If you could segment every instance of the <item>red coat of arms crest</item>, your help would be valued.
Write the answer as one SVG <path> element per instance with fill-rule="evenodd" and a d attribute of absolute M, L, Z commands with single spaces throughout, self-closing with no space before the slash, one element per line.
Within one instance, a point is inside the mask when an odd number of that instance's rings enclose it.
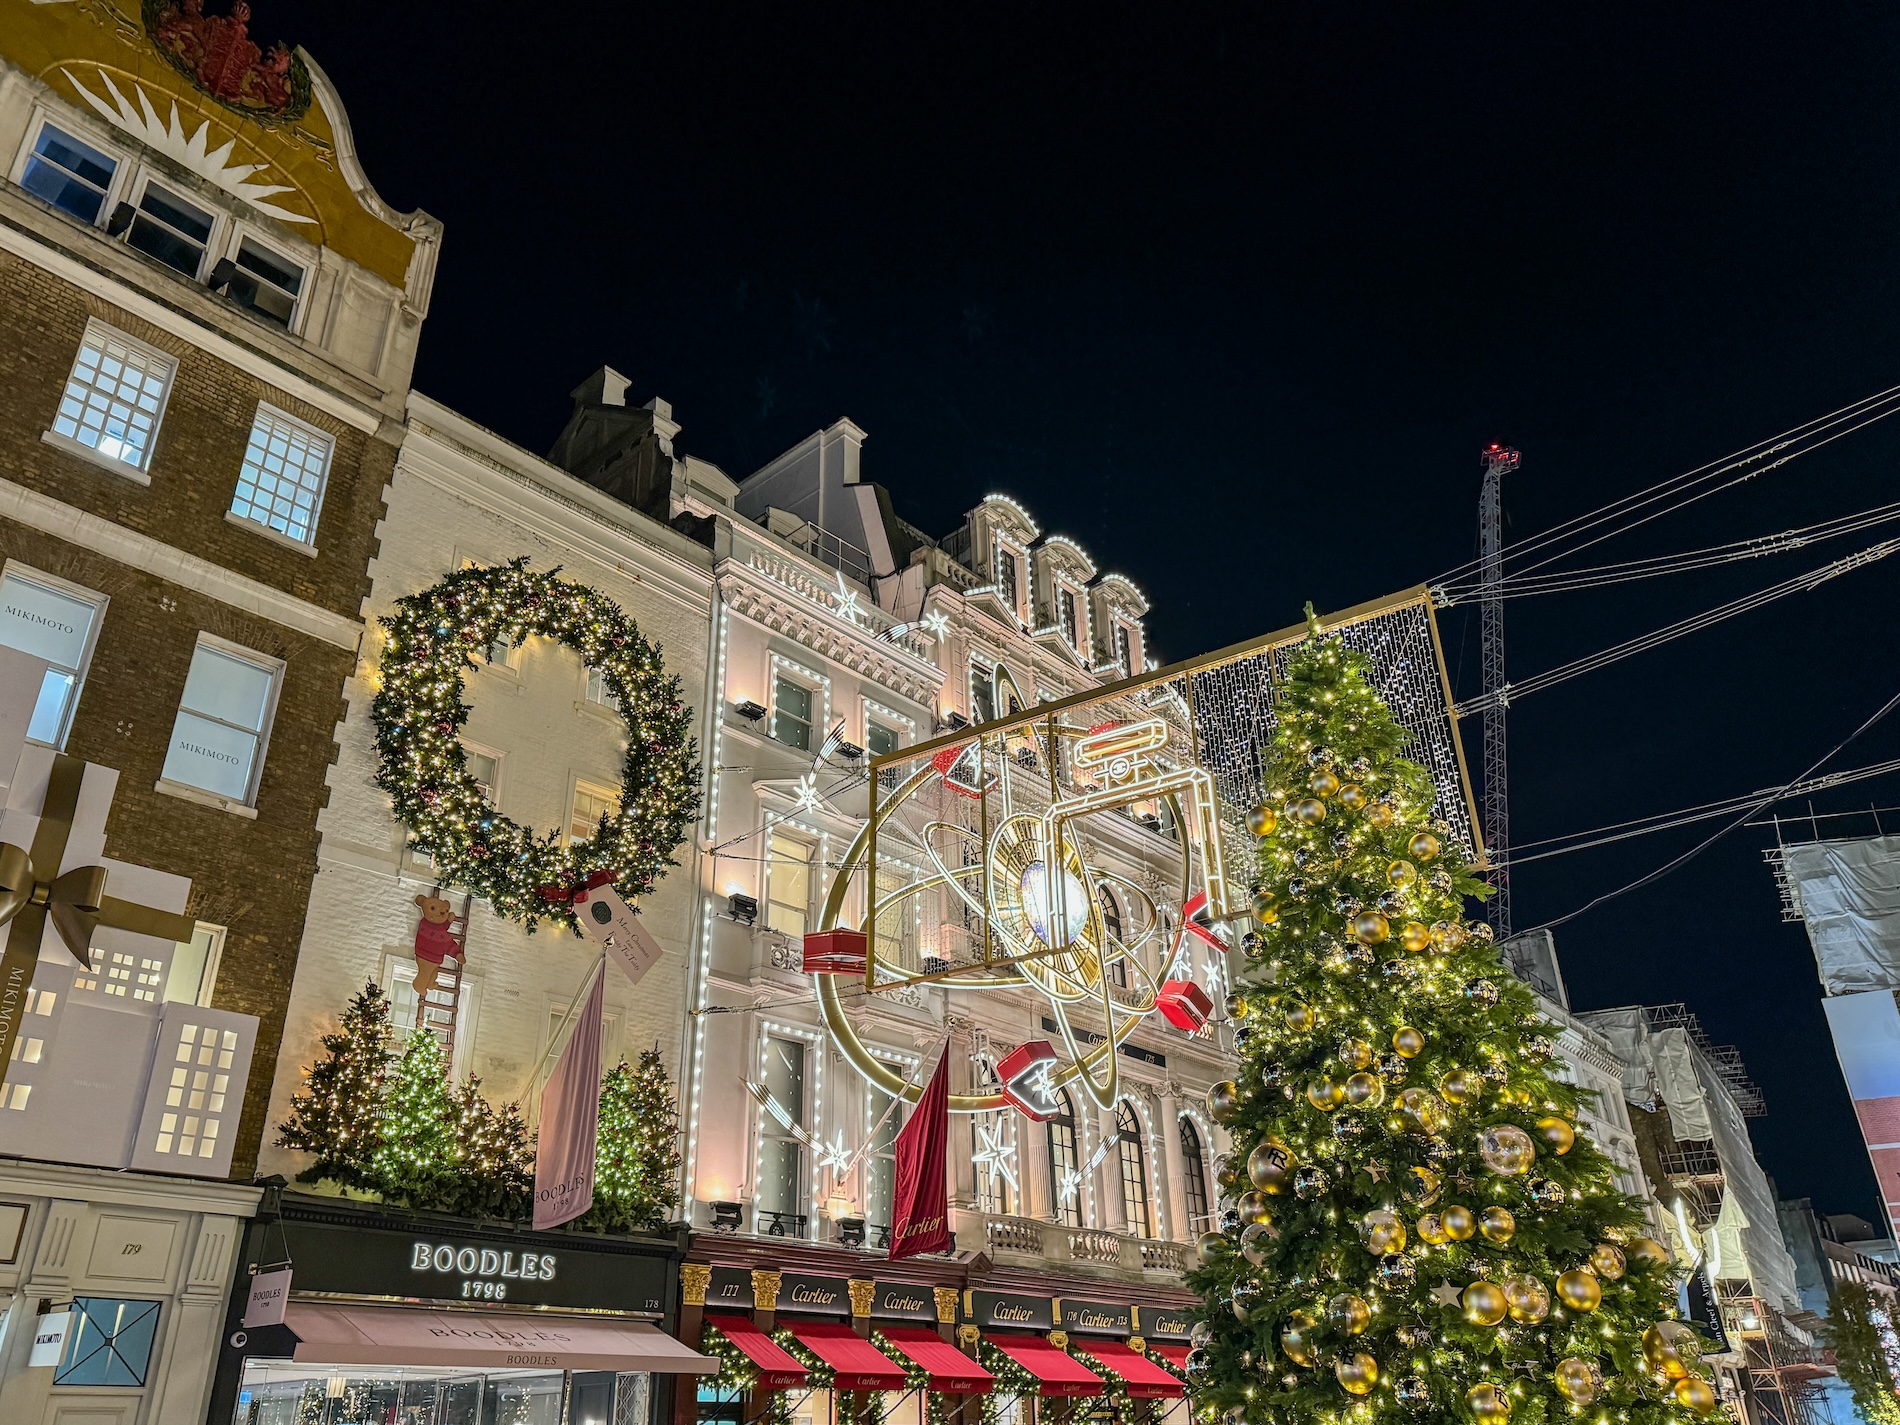
<path fill-rule="evenodd" d="M 235 0 L 228 15 L 206 15 L 201 0 L 144 0 L 143 10 L 147 33 L 157 48 L 203 92 L 239 113 L 266 123 L 294 122 L 308 110 L 311 94 L 308 67 L 281 42 L 264 51 L 247 33 L 252 10 L 246 0 Z"/>

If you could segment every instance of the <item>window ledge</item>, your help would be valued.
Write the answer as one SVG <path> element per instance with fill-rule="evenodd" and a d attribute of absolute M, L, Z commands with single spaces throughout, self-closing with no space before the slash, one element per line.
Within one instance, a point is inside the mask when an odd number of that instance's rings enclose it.
<path fill-rule="evenodd" d="M 225 521 L 313 559 L 319 552 L 316 547 L 293 538 L 258 521 L 227 510 L 224 515 Z"/>
<path fill-rule="evenodd" d="M 53 430 L 42 431 L 42 442 L 86 462 L 139 484 L 148 486 L 152 483 L 149 473 L 122 460 L 100 454 L 96 449 Z"/>
<path fill-rule="evenodd" d="M 154 786 L 155 791 L 233 814 L 249 820 L 256 820 L 259 814 L 256 808 L 239 801 L 181 783 L 162 778 Z"/>
<path fill-rule="evenodd" d="M 593 719 L 617 726 L 623 725 L 623 720 L 619 712 L 611 706 L 596 703 L 584 698 L 573 702 L 576 711 Z"/>

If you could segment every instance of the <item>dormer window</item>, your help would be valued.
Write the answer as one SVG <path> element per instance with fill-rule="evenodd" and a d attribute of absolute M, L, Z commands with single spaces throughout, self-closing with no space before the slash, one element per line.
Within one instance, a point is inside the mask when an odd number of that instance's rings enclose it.
<path fill-rule="evenodd" d="M 1071 647 L 1079 650 L 1081 646 L 1081 639 L 1076 600 L 1073 591 L 1066 587 L 1059 587 L 1058 598 L 1061 630 Z"/>
<path fill-rule="evenodd" d="M 27 191 L 88 224 L 97 223 L 119 163 L 117 159 L 46 122 L 42 126 L 22 173 L 21 186 Z"/>
<path fill-rule="evenodd" d="M 1139 671 L 1134 662 L 1130 631 L 1126 624 L 1116 623 L 1115 628 L 1116 650 L 1117 658 L 1125 675 L 1132 676 Z"/>
<path fill-rule="evenodd" d="M 200 274 L 215 224 L 215 216 L 154 182 L 147 182 L 126 237 L 128 244 L 193 279 Z"/>
<path fill-rule="evenodd" d="M 1012 610 L 1020 611 L 1020 559 L 1013 550 L 1003 546 L 999 556 L 999 580 L 1005 600 Z"/>

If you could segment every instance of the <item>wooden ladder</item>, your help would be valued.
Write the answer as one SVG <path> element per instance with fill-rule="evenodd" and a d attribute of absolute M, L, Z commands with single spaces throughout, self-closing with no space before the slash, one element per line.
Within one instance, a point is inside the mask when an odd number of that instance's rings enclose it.
<path fill-rule="evenodd" d="M 465 895 L 461 908 L 450 924 L 449 933 L 461 951 L 461 955 L 445 959 L 439 970 L 435 985 L 418 1001 L 417 1026 L 437 1036 L 449 1074 L 453 1074 L 453 1057 L 459 1022 L 462 980 L 466 962 L 466 945 L 472 896 Z"/>

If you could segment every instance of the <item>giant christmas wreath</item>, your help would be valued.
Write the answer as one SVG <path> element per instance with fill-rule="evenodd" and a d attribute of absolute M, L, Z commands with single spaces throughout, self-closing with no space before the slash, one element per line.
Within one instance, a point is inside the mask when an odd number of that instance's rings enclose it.
<path fill-rule="evenodd" d="M 427 590 L 399 599 L 395 612 L 381 621 L 386 638 L 372 714 L 380 760 L 376 783 L 391 795 L 414 850 L 432 857 L 441 879 L 487 900 L 497 914 L 523 920 L 531 929 L 541 917 L 574 924 L 566 893 L 592 876 L 608 872 L 628 900 L 649 891 L 697 814 L 699 802 L 697 754 L 677 679 L 666 674 L 660 652 L 612 600 L 593 589 L 529 570 L 523 558 L 502 566 L 464 568 Z M 575 650 L 601 677 L 610 703 L 620 710 L 628 732 L 618 812 L 603 818 L 593 838 L 569 844 L 557 830 L 540 837 L 495 810 L 468 772 L 459 735 L 470 711 L 462 699 L 465 673 L 494 644 L 518 645 L 531 635 L 549 637 Z"/>

